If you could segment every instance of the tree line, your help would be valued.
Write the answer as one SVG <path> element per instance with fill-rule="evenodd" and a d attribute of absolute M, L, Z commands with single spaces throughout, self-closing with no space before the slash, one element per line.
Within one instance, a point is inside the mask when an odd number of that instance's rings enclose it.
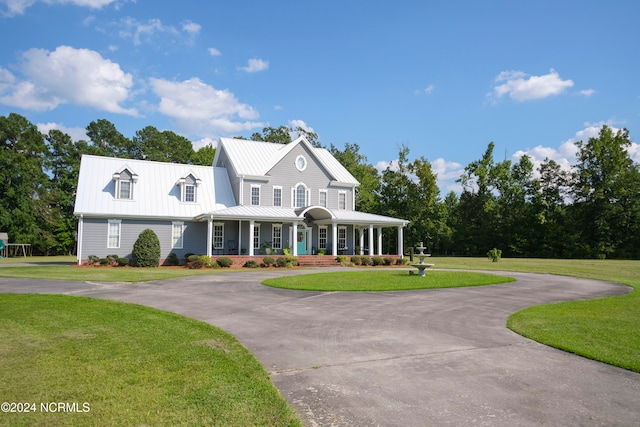
<path fill-rule="evenodd" d="M 458 180 L 462 187 L 462 193 L 449 192 L 442 198 L 430 162 L 424 157 L 411 160 L 409 148 L 400 147 L 397 160 L 381 172 L 368 162 L 357 144 L 345 143 L 342 149 L 331 144 L 327 149 L 360 181 L 356 196 L 356 210 L 409 219 L 404 239 L 406 248 L 424 241 L 433 255 L 484 256 L 491 248 L 499 248 L 506 257 L 602 258 L 640 258 L 640 169 L 628 153 L 631 143 L 627 129 L 616 131 L 603 125 L 598 137 L 577 143 L 577 163 L 568 171 L 552 160 L 546 159 L 536 170 L 529 156 L 522 156 L 518 162 L 493 160 L 494 144 L 490 143 L 481 158 L 468 164 Z M 77 220 L 73 215 L 76 189 L 81 155 L 86 154 L 211 166 L 216 149 L 210 144 L 195 151 L 190 140 L 169 131 L 160 131 L 150 126 L 140 129 L 131 139 L 122 135 L 112 123 L 103 119 L 91 122 L 86 128 L 87 140 L 75 141 L 65 133 L 55 129 L 43 134 L 23 116 L 13 113 L 0 118 L 0 195 L 0 231 L 7 231 L 12 241 L 31 243 L 35 255 L 74 254 Z M 268 127 L 251 135 L 250 139 L 286 144 L 299 135 L 304 135 L 315 147 L 322 147 L 317 134 L 303 129 L 282 126 L 278 128 Z M 384 229 L 385 251 L 394 252 L 397 240 L 396 230 Z"/>

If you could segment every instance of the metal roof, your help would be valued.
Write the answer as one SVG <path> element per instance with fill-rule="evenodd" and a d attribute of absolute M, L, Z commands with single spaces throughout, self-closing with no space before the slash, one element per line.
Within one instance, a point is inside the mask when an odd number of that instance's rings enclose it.
<path fill-rule="evenodd" d="M 87 155 L 82 155 L 74 213 L 75 215 L 124 217 L 190 219 L 206 212 L 227 208 L 236 204 L 225 169 L 211 167 L 115 158 Z M 125 169 L 136 174 L 138 178 L 133 185 L 133 200 L 115 199 L 113 175 Z M 196 203 L 181 202 L 178 181 L 190 174 L 201 181 L 197 187 Z"/>

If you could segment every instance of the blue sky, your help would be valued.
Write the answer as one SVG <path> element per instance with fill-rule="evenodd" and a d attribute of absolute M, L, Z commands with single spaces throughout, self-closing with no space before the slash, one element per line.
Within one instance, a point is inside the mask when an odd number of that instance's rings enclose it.
<path fill-rule="evenodd" d="M 321 143 L 342 148 L 346 142 L 358 144 L 370 163 L 382 168 L 395 159 L 402 144 L 410 148 L 410 158 L 426 157 L 438 174 L 442 197 L 451 189 L 459 189 L 454 182 L 468 163 L 481 157 L 489 142 L 494 141 L 496 161 L 528 154 L 537 162 L 549 157 L 566 166 L 575 162 L 575 141 L 594 137 L 602 124 L 629 129 L 633 142 L 640 131 L 640 57 L 638 53 L 640 2 L 633 0 L 594 1 L 590 0 L 376 1 L 266 1 L 0 0 L 0 114 L 21 113 L 43 131 L 58 127 L 79 140 L 89 122 L 102 118 L 109 120 L 128 138 L 147 125 L 174 131 L 192 140 L 195 148 L 223 136 L 248 136 L 266 126 L 301 126 L 318 133 Z M 634 143 L 630 154 L 640 162 L 640 147 Z"/>

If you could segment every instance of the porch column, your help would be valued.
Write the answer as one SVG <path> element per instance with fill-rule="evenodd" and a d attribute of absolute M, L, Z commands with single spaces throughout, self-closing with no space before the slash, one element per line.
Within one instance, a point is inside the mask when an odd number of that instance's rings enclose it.
<path fill-rule="evenodd" d="M 212 255 L 212 226 L 213 220 L 211 216 L 210 216 L 207 221 L 208 230 L 207 235 L 207 256 L 210 258 Z"/>
<path fill-rule="evenodd" d="M 368 252 L 369 257 L 374 255 L 374 231 L 373 226 L 371 223 L 369 226 L 368 232 L 369 232 L 368 240 L 369 245 Z"/>
<path fill-rule="evenodd" d="M 292 245 L 292 253 L 293 257 L 298 255 L 297 250 L 297 232 L 298 222 L 294 221 L 292 225 L 292 230 L 293 228 L 292 235 L 293 233 L 292 240 L 293 240 Z"/>
<path fill-rule="evenodd" d="M 358 230 L 359 234 L 359 243 L 360 249 L 358 254 L 355 255 L 361 255 L 361 257 L 364 253 L 364 230 L 363 228 L 359 228 Z"/>
<path fill-rule="evenodd" d="M 237 255 L 241 255 L 242 254 L 241 250 L 242 246 L 242 229 L 241 231 L 242 224 L 242 220 L 239 220 L 238 223 L 238 234 Z"/>
<path fill-rule="evenodd" d="M 254 256 L 254 246 L 253 242 L 254 230 L 255 221 L 250 219 L 249 224 L 249 256 L 252 257 Z"/>
<path fill-rule="evenodd" d="M 403 226 L 398 226 L 398 255 L 401 257 L 403 257 Z"/>
<path fill-rule="evenodd" d="M 379 255 L 381 256 L 383 252 L 382 247 L 382 240 L 383 238 L 382 227 L 378 227 L 377 231 L 378 233 L 377 239 L 378 243 L 377 255 Z"/>
<path fill-rule="evenodd" d="M 337 223 L 333 222 L 335 223 L 332 223 L 332 254 L 333 256 L 337 256 L 338 249 L 338 245 L 337 238 L 338 240 L 337 233 Z"/>

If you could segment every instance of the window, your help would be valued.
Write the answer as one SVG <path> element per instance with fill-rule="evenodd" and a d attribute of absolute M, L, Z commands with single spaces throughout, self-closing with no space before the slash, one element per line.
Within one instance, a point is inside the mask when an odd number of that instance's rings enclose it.
<path fill-rule="evenodd" d="M 121 223 L 121 220 L 108 220 L 108 239 L 107 248 L 120 248 Z"/>
<path fill-rule="evenodd" d="M 273 190 L 273 206 L 282 206 L 282 187 L 274 187 Z"/>
<path fill-rule="evenodd" d="M 133 186 L 137 179 L 137 175 L 127 169 L 125 169 L 120 172 L 113 174 L 113 179 L 115 182 L 115 195 L 117 199 L 129 200 L 133 199 Z"/>
<path fill-rule="evenodd" d="M 282 225 L 280 224 L 274 224 L 272 230 L 272 248 L 275 249 L 281 249 L 282 247 Z"/>
<path fill-rule="evenodd" d="M 224 247 L 223 243 L 224 241 L 224 223 L 214 223 L 213 234 L 213 248 L 216 249 L 223 249 Z"/>
<path fill-rule="evenodd" d="M 251 205 L 257 206 L 260 205 L 260 186 L 255 185 L 251 185 Z"/>
<path fill-rule="evenodd" d="M 327 207 L 327 190 L 320 190 L 319 195 L 319 205 L 323 207 Z"/>
<path fill-rule="evenodd" d="M 302 183 L 300 183 L 294 187 L 293 192 L 292 198 L 294 202 L 294 207 L 303 207 L 308 206 L 308 192 L 307 186 Z"/>
<path fill-rule="evenodd" d="M 299 171 L 303 171 L 306 169 L 307 163 L 307 162 L 304 156 L 300 155 L 298 156 L 297 157 L 295 163 L 296 167 Z"/>
<path fill-rule="evenodd" d="M 326 226 L 322 226 L 320 227 L 319 228 L 319 248 L 322 249 L 326 249 L 327 247 L 327 232 L 328 230 Z"/>
<path fill-rule="evenodd" d="M 191 173 L 184 177 L 179 179 L 177 184 L 180 188 L 180 199 L 182 202 L 193 203 L 197 202 L 197 188 L 201 181 L 192 174 Z"/>
<path fill-rule="evenodd" d="M 338 227 L 338 249 L 342 250 L 347 249 L 347 228 L 345 227 Z"/>
<path fill-rule="evenodd" d="M 255 249 L 259 249 L 260 247 L 260 224 L 254 224 L 253 241 L 253 248 Z"/>
<path fill-rule="evenodd" d="M 260 224 L 254 224 L 253 227 L 253 248 L 256 249 L 260 249 Z"/>
<path fill-rule="evenodd" d="M 346 209 L 346 192 L 339 192 L 338 195 L 338 209 Z"/>
<path fill-rule="evenodd" d="M 182 249 L 183 247 L 184 222 L 172 222 L 172 248 L 178 249 Z"/>

